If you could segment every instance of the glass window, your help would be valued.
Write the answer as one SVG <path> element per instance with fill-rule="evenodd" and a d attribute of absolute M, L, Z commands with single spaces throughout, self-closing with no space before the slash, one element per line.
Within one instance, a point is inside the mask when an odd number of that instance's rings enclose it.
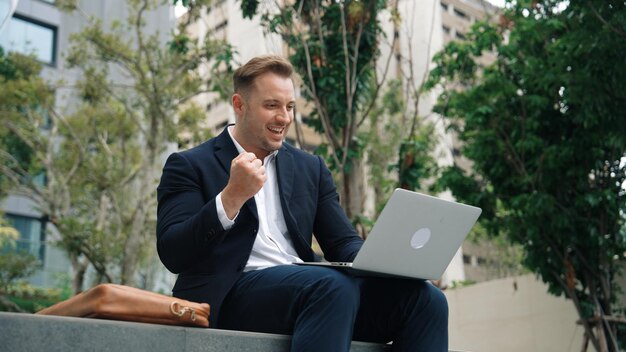
<path fill-rule="evenodd" d="M 16 251 L 24 251 L 36 256 L 39 260 L 43 262 L 45 254 L 45 226 L 43 221 L 38 218 L 9 214 L 5 214 L 5 216 L 11 226 L 15 228 L 20 233 L 20 237 L 17 243 Z"/>
<path fill-rule="evenodd" d="M 462 11 L 455 8 L 454 10 L 454 14 L 459 17 L 465 19 L 469 18 L 468 17 L 466 13 Z"/>
<path fill-rule="evenodd" d="M 441 6 L 443 11 L 446 12 L 448 11 L 448 7 L 449 8 L 447 3 L 441 2 Z"/>
<path fill-rule="evenodd" d="M 14 51 L 29 55 L 34 54 L 37 59 L 42 62 L 51 65 L 55 65 L 56 43 L 56 28 L 52 26 L 46 25 L 14 14 L 7 26 L 0 35 L 0 44 L 6 51 Z"/>
<path fill-rule="evenodd" d="M 227 27 L 228 25 L 228 20 L 224 20 L 224 21 L 218 24 L 214 29 L 215 32 L 217 32 Z"/>
<path fill-rule="evenodd" d="M 12 15 L 11 10 L 13 9 L 10 1 L 0 1 L 0 31 L 2 30 L 2 26 L 5 20 Z"/>

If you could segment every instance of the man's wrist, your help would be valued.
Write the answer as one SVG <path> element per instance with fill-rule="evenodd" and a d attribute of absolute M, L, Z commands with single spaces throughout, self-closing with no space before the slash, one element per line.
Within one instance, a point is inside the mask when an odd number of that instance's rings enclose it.
<path fill-rule="evenodd" d="M 245 200 L 239 200 L 231 195 L 227 187 L 220 193 L 221 197 L 221 201 L 225 212 L 229 220 L 234 219 L 245 202 Z"/>
<path fill-rule="evenodd" d="M 238 212 L 231 216 L 227 214 L 225 207 L 223 203 L 222 192 L 220 192 L 216 197 L 216 207 L 218 218 L 222 226 L 225 230 L 229 230 L 234 225 L 234 221 L 238 215 Z"/>

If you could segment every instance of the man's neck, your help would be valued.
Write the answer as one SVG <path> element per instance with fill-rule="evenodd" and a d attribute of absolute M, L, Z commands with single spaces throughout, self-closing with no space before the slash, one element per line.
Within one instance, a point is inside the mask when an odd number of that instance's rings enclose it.
<path fill-rule="evenodd" d="M 267 157 L 270 153 L 266 151 L 255 151 L 251 148 L 247 147 L 239 142 L 240 138 L 237 138 L 237 132 L 236 125 L 231 125 L 227 127 L 229 134 L 239 153 L 246 152 L 250 152 L 254 153 L 256 157 L 262 161 Z"/>

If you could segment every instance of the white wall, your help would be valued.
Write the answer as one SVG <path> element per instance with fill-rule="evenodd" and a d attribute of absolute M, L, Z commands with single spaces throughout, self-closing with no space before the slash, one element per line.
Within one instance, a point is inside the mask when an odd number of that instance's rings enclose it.
<path fill-rule="evenodd" d="M 582 346 L 583 330 L 582 326 L 575 324 L 578 318 L 573 303 L 561 297 L 556 297 L 547 293 L 547 286 L 534 278 L 534 274 L 504 279 L 486 282 L 463 288 L 444 290 L 449 303 L 450 313 L 449 331 L 450 335 L 450 349 L 463 351 L 498 352 L 526 352 L 530 351 L 559 352 L 580 351 Z"/>

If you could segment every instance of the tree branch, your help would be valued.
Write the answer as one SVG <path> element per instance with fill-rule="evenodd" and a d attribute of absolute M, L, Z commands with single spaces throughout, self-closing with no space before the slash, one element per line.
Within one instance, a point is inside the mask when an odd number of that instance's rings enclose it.
<path fill-rule="evenodd" d="M 309 84 L 303 83 L 304 88 L 309 92 L 312 98 L 323 126 L 325 135 L 333 151 L 332 156 L 337 165 L 340 165 L 340 161 L 336 155 L 335 151 L 339 149 L 340 143 L 337 139 L 332 128 L 329 117 L 320 100 L 315 87 L 315 78 L 312 69 L 312 61 L 308 44 L 306 38 L 303 37 L 302 31 L 292 32 L 290 28 L 285 28 L 284 35 L 292 35 L 297 38 L 303 46 L 306 59 L 306 74 L 310 83 Z M 302 16 L 296 12 L 297 17 L 301 17 Z"/>
<path fill-rule="evenodd" d="M 564 289 L 567 295 L 572 301 L 578 313 L 579 317 L 583 317 L 584 315 L 581 304 L 577 296 L 573 291 L 568 288 L 567 284 L 563 281 L 558 273 L 551 271 L 552 276 L 554 277 Z M 580 319 L 581 322 L 585 330 L 586 335 L 592 343 L 594 347 L 597 351 L 600 351 L 600 345 L 597 337 L 594 333 L 592 328 L 587 319 Z"/>
<path fill-rule="evenodd" d="M 622 31 L 621 30 L 610 25 L 601 15 L 589 0 L 587 0 L 587 4 L 590 8 L 596 17 L 613 32 L 623 37 L 626 37 L 626 32 Z"/>
<path fill-rule="evenodd" d="M 338 165 L 342 170 L 347 160 L 347 151 L 349 146 L 351 134 L 349 134 L 352 129 L 351 127 L 353 115 L 352 104 L 352 75 L 356 71 L 356 67 L 351 69 L 350 60 L 349 49 L 347 41 L 347 30 L 345 20 L 345 15 L 344 2 L 339 3 L 342 34 L 342 50 L 344 55 L 345 79 L 346 88 L 345 86 L 346 102 L 346 117 L 347 121 L 346 126 L 343 131 L 343 138 L 342 148 L 343 152 L 341 156 L 341 163 Z"/>
<path fill-rule="evenodd" d="M 390 45 L 390 51 L 388 56 L 386 60 L 385 67 L 381 80 L 376 82 L 376 87 L 374 93 L 369 105 L 364 112 L 360 120 L 357 124 L 357 130 L 365 122 L 370 113 L 374 107 L 381 88 L 386 81 L 386 79 L 390 65 L 391 60 L 395 53 L 394 50 L 395 46 L 398 41 L 398 37 L 395 32 L 396 27 L 394 23 L 394 33 L 392 41 Z M 394 1 L 394 9 L 397 13 L 398 9 L 398 1 Z"/>

